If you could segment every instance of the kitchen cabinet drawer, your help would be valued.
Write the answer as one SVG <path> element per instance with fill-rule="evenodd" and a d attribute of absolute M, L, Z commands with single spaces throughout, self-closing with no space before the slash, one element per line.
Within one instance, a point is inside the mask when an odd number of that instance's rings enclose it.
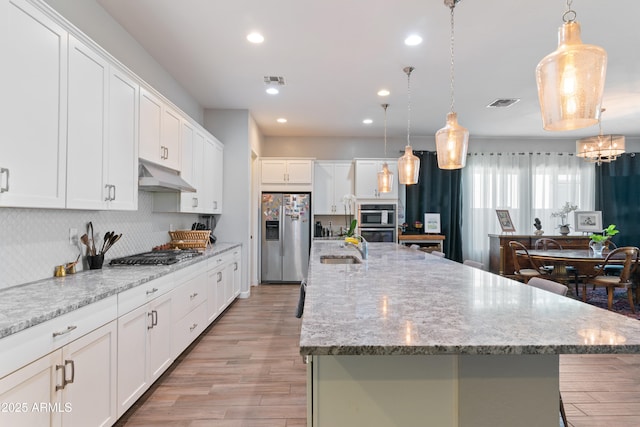
<path fill-rule="evenodd" d="M 117 318 L 117 299 L 114 295 L 56 318 L 7 337 L 0 340 L 0 352 L 3 356 L 0 366 L 0 378 L 21 367 L 28 361 L 35 360 L 104 325 Z"/>
<path fill-rule="evenodd" d="M 181 319 L 174 322 L 172 337 L 172 353 L 174 359 L 178 357 L 204 330 L 207 325 L 206 304 L 203 302 Z"/>
<path fill-rule="evenodd" d="M 117 299 L 117 311 L 119 317 L 170 291 L 174 286 L 175 272 L 162 277 L 148 282 L 118 294 Z"/>
<path fill-rule="evenodd" d="M 172 292 L 172 315 L 174 320 L 179 320 L 196 307 L 205 301 L 206 297 L 206 285 L 207 273 L 205 269 L 200 274 L 190 279 L 181 285 Z"/>

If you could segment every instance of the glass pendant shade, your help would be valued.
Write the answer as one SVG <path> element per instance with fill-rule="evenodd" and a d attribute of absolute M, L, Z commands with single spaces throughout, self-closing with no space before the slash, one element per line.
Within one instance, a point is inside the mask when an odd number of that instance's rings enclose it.
<path fill-rule="evenodd" d="M 536 69 L 536 77 L 544 130 L 561 131 L 579 129 L 597 124 L 601 113 L 601 106 L 606 74 L 607 54 L 603 48 L 592 45 L 582 44 L 580 36 L 580 24 L 575 21 L 564 22 L 558 33 L 558 49 L 541 60 Z"/>
<path fill-rule="evenodd" d="M 379 171 L 377 174 L 378 192 L 383 193 L 388 193 L 392 191 L 393 183 L 393 173 L 389 170 L 387 162 L 383 162 L 382 171 Z"/>
<path fill-rule="evenodd" d="M 457 114 L 451 111 L 447 116 L 446 126 L 436 132 L 436 143 L 438 167 L 441 169 L 460 169 L 465 167 L 466 163 L 468 145 L 469 131 L 465 128 L 459 125 L 457 119 Z"/>
<path fill-rule="evenodd" d="M 625 152 L 625 137 L 622 135 L 600 135 L 579 139 L 576 143 L 576 155 L 583 158 L 587 161 L 599 164 L 605 162 L 610 162 L 614 160 L 619 156 Z"/>
<path fill-rule="evenodd" d="M 398 167 L 399 183 L 402 184 L 409 185 L 416 184 L 418 181 L 420 162 L 419 158 L 413 154 L 412 146 L 406 145 L 404 154 L 398 160 Z"/>

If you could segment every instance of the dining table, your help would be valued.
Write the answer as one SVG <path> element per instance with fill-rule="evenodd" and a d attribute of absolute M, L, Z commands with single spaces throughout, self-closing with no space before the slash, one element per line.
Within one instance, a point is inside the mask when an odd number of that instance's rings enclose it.
<path fill-rule="evenodd" d="M 590 249 L 552 249 L 542 250 L 530 249 L 526 251 L 531 259 L 536 263 L 538 267 L 544 267 L 549 273 L 549 279 L 566 283 L 572 281 L 576 284 L 576 296 L 578 296 L 578 283 L 598 273 L 598 266 L 602 265 L 610 251 L 606 250 L 599 254 Z M 638 299 L 637 285 L 640 281 L 640 269 L 636 269 L 631 276 L 636 302 Z M 623 254 L 613 257 L 608 260 L 608 265 L 615 264 L 622 265 L 625 259 Z M 523 261 L 523 265 L 526 265 L 526 259 L 527 255 L 524 250 L 520 250 L 515 253 Z"/>

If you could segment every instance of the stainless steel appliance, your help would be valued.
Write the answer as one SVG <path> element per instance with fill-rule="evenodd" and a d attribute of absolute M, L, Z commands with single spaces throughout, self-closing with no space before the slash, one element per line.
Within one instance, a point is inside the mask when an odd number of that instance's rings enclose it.
<path fill-rule="evenodd" d="M 310 221 L 311 211 L 311 193 L 263 193 L 261 208 L 261 278 L 263 282 L 301 282 L 307 275 L 309 258 L 311 227 Z"/>
<path fill-rule="evenodd" d="M 359 232 L 368 242 L 396 242 L 397 229 L 396 224 L 396 204 L 361 204 L 358 209 L 359 221 L 358 220 Z"/>
<path fill-rule="evenodd" d="M 359 219 L 358 223 L 360 227 L 366 228 L 377 227 L 395 227 L 396 217 L 396 204 L 361 204 L 359 207 Z"/>
<path fill-rule="evenodd" d="M 110 265 L 128 266 L 137 265 L 169 265 L 197 256 L 202 255 L 202 252 L 195 250 L 163 250 L 159 251 L 153 251 L 112 259 Z"/>

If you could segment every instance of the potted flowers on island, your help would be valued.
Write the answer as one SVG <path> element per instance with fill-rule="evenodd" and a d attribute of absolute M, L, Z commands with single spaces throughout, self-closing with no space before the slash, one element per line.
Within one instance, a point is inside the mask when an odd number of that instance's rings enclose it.
<path fill-rule="evenodd" d="M 605 246 L 607 241 L 610 237 L 614 236 L 619 233 L 619 230 L 617 229 L 615 224 L 610 224 L 607 228 L 603 229 L 601 233 L 594 233 L 590 234 L 590 242 L 589 247 L 594 251 L 594 255 L 598 256 L 602 256 L 602 252 Z"/>
<path fill-rule="evenodd" d="M 562 235 L 568 235 L 570 231 L 570 225 L 566 221 L 569 213 L 578 209 L 578 205 L 573 205 L 568 202 L 566 202 L 564 206 L 558 211 L 551 214 L 551 217 L 559 217 L 561 222 L 558 226 L 559 228 L 559 233 Z"/>

